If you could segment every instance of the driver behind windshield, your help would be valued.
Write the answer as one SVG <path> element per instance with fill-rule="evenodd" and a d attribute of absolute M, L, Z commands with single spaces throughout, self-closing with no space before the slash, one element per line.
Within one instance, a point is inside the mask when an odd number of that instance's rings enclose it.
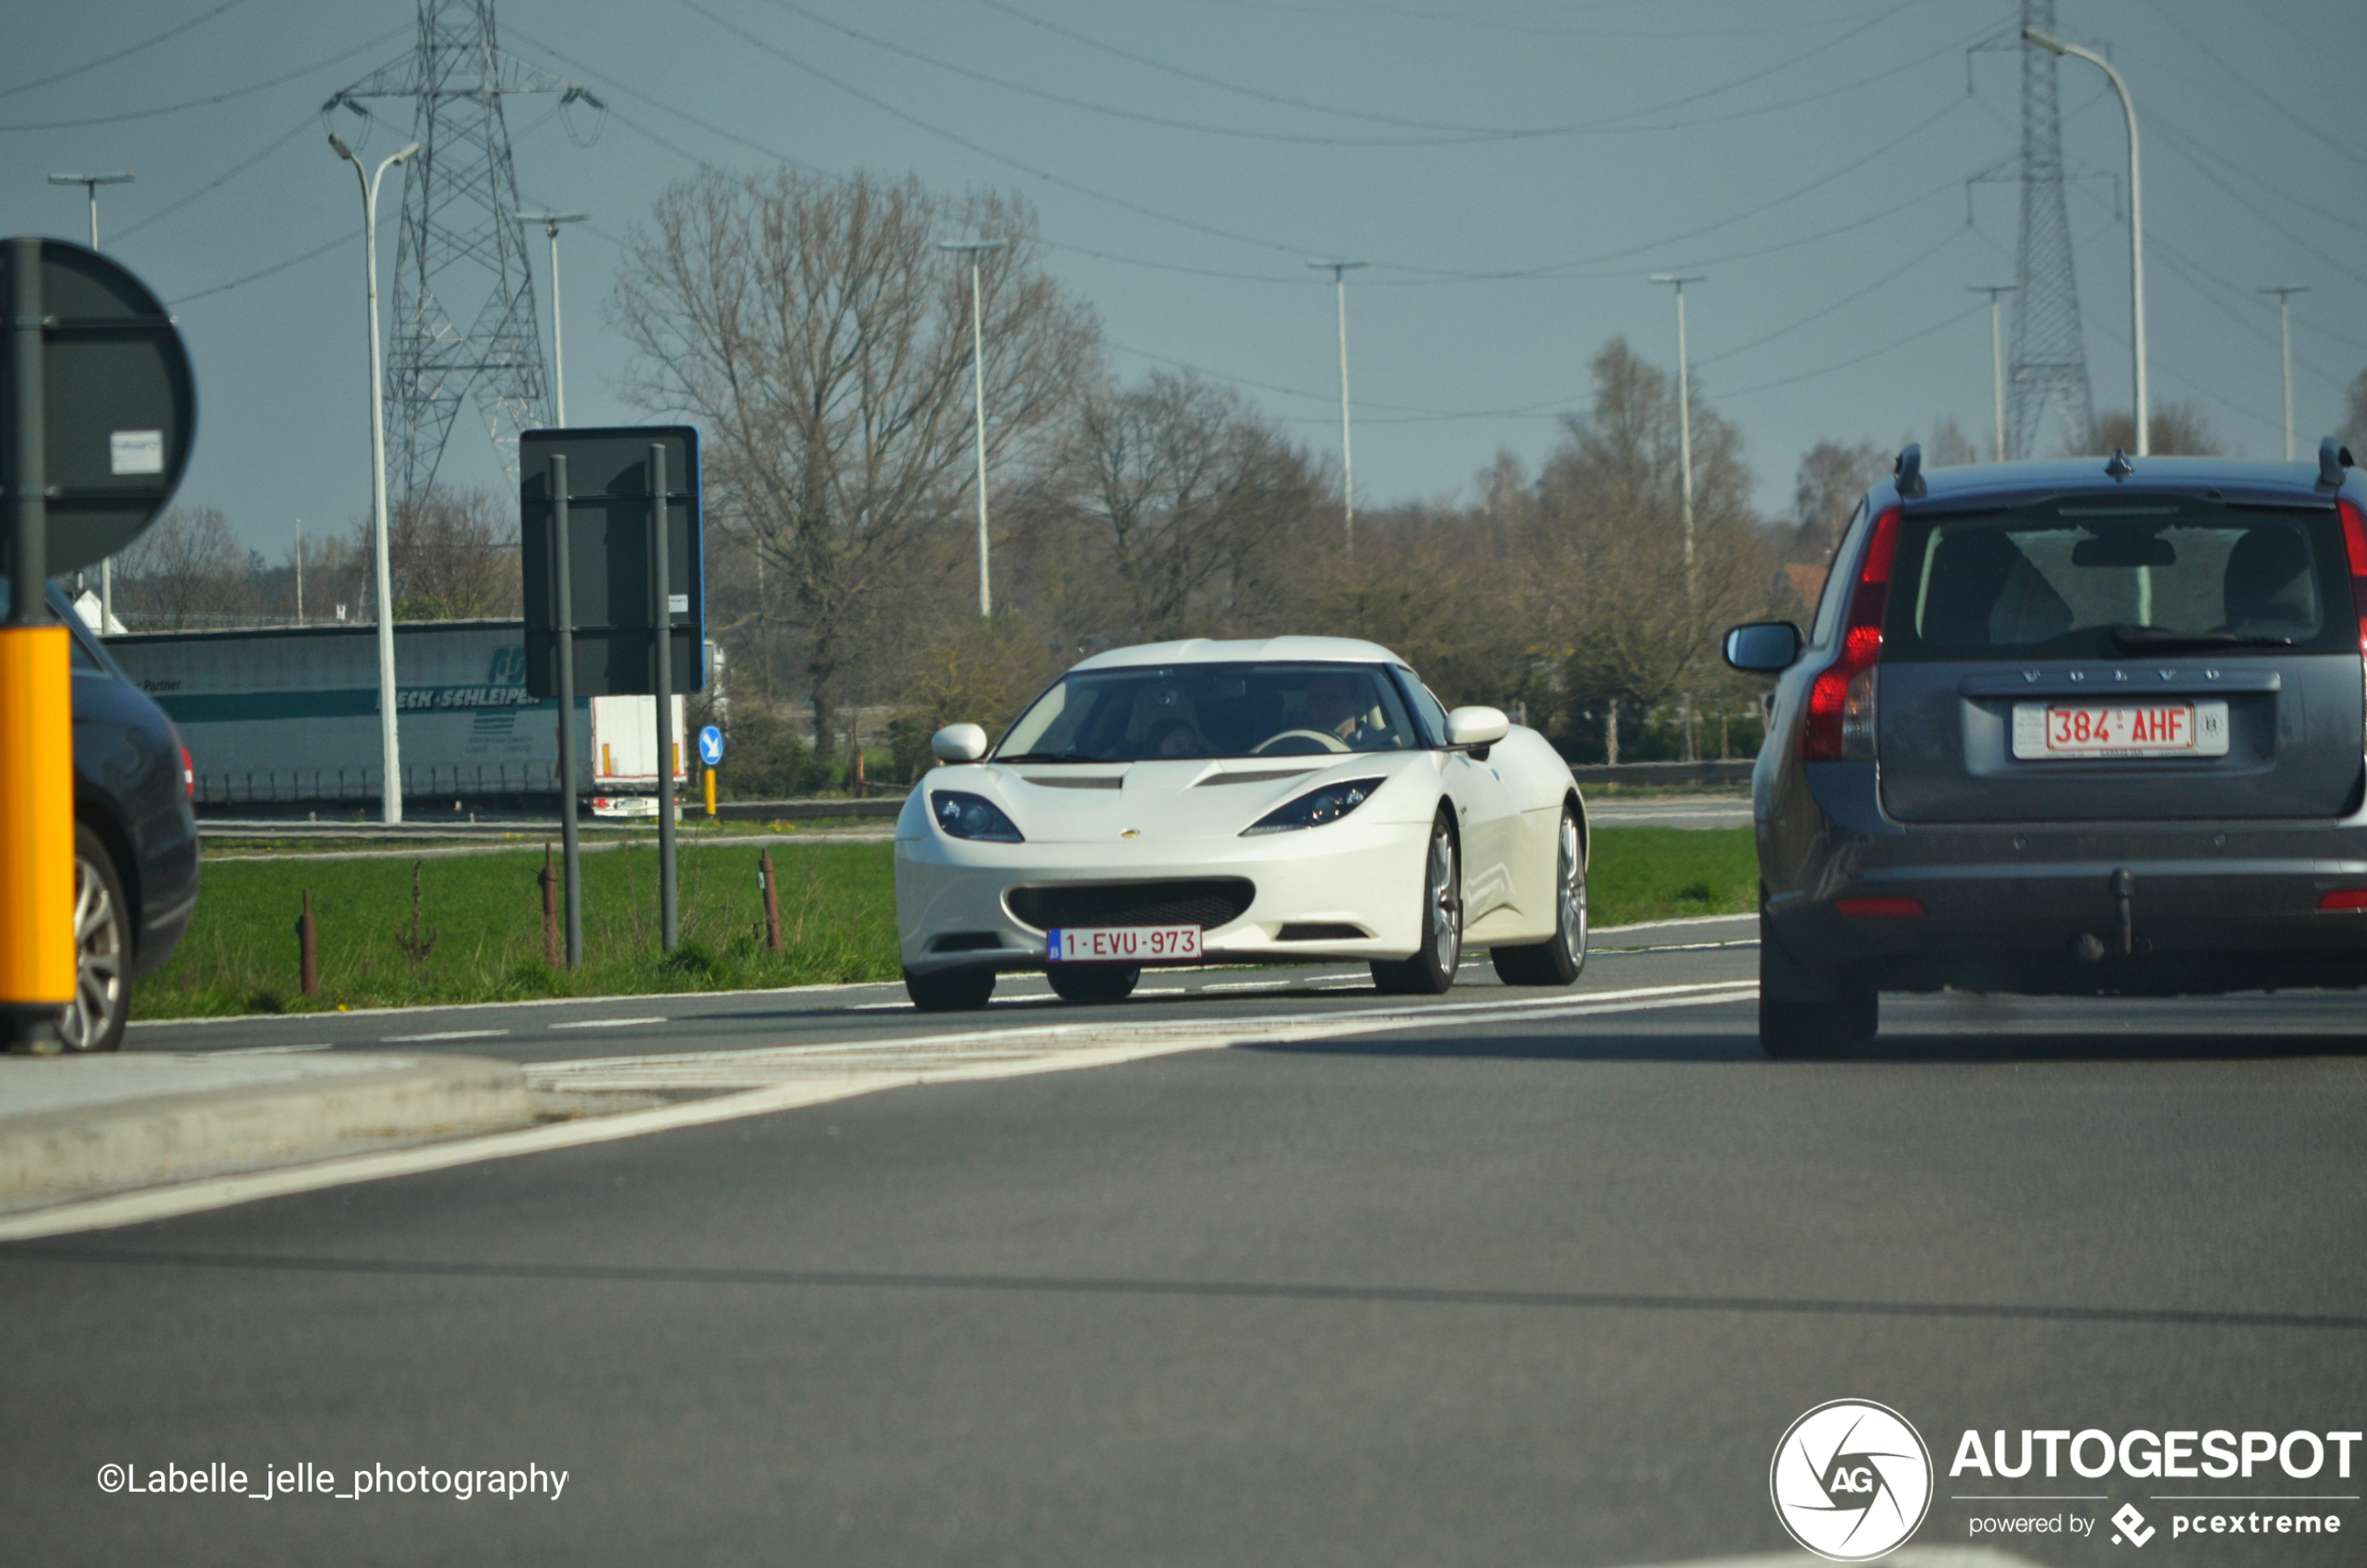
<path fill-rule="evenodd" d="M 1345 674 L 1323 673 L 1312 676 L 1306 685 L 1306 699 L 1310 729 L 1341 740 L 1350 751 L 1397 749 L 1402 743 L 1379 727 L 1368 722 L 1377 715 L 1373 705 L 1370 677 L 1360 678 Z"/>
<path fill-rule="evenodd" d="M 996 756 L 1004 761 L 1127 761 L 1169 758 L 1273 757 L 1416 749 L 1421 744 L 1398 689 L 1386 670 L 1375 664 L 1211 663 L 1170 666 L 1128 666 L 1072 673 L 1049 688 L 1014 725 Z"/>

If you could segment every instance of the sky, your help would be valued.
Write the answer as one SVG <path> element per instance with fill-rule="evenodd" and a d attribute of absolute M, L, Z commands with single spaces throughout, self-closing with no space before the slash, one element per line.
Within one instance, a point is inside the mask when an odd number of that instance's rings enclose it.
<path fill-rule="evenodd" d="M 1654 273 L 1684 271 L 1690 364 L 1702 398 L 1742 429 L 1764 513 L 1787 515 L 1799 457 L 1820 438 L 1893 445 L 1950 417 L 1986 445 L 1993 421 L 1987 285 L 2012 280 L 2018 215 L 2018 5 L 2006 0 L 500 0 L 500 45 L 525 61 L 591 89 L 608 111 L 514 96 L 504 108 L 524 206 L 593 214 L 560 242 L 568 410 L 573 424 L 650 422 L 616 393 L 631 361 L 609 318 L 620 243 L 667 184 L 699 167 L 910 174 L 939 189 L 1004 188 L 1034 204 L 1053 273 L 1099 312 L 1120 379 L 1183 365 L 1238 387 L 1327 464 L 1339 460 L 1339 343 L 1330 260 L 1361 260 L 1347 293 L 1358 504 L 1466 499 L 1501 450 L 1535 470 L 1590 392 L 1588 361 L 1614 335 L 1673 368 L 1676 316 Z M 350 531 L 369 508 L 368 371 L 361 202 L 352 171 L 328 148 L 322 102 L 412 48 L 417 7 L 402 0 L 84 0 L 21 14 L 0 77 L 0 232 L 88 239 L 85 191 L 48 185 L 52 171 L 131 170 L 135 183 L 100 191 L 101 244 L 173 307 L 198 368 L 200 432 L 180 501 L 222 508 L 243 540 L 277 559 L 294 535 Z M 2355 0 L 2058 0 L 2058 31 L 2108 53 L 2129 82 L 2141 125 L 2152 401 L 2192 401 L 2233 453 L 2282 456 L 2278 309 L 2257 289 L 2292 284 L 2295 422 L 2302 455 L 2342 421 L 2345 388 L 2367 364 L 2367 111 L 2356 86 L 2367 13 Z M 2130 404 L 2126 130 L 2101 72 L 2073 60 L 2059 66 L 2087 362 L 2100 411 Z M 507 487 L 474 412 L 456 424 L 442 478 Z M 392 297 L 400 170 L 381 198 L 380 286 Z M 410 140 L 399 103 L 368 131 L 371 163 Z M 548 334 L 548 251 L 539 227 L 527 246 Z"/>

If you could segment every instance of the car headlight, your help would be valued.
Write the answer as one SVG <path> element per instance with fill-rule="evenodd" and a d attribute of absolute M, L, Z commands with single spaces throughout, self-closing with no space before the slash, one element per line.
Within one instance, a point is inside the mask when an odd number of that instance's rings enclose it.
<path fill-rule="evenodd" d="M 1014 843 L 1025 841 L 1017 827 L 996 805 L 980 796 L 965 792 L 943 790 L 931 792 L 930 802 L 933 815 L 939 828 L 953 839 Z"/>
<path fill-rule="evenodd" d="M 1351 812 L 1375 791 L 1386 780 L 1375 777 L 1335 782 L 1300 797 L 1273 811 L 1241 833 L 1243 837 L 1316 827 L 1334 822 Z"/>

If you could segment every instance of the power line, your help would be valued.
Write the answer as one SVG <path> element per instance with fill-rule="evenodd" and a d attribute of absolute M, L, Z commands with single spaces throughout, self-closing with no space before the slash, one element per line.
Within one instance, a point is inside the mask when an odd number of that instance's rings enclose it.
<path fill-rule="evenodd" d="M 223 283 L 177 297 L 167 304 L 174 307 L 232 290 L 317 258 L 351 242 L 359 237 L 349 232 L 301 254 Z"/>
<path fill-rule="evenodd" d="M 128 47 L 65 70 L 0 89 L 0 98 L 9 97 L 59 82 L 119 61 L 187 32 L 242 4 L 245 0 L 224 0 L 192 19 Z"/>
<path fill-rule="evenodd" d="M 162 208 L 114 232 L 113 240 L 119 241 L 143 228 L 158 222 L 196 201 L 249 170 L 286 143 L 317 125 L 317 115 L 308 111 L 293 128 L 277 137 L 264 147 L 217 177 Z"/>
<path fill-rule="evenodd" d="M 1857 287 L 1830 304 L 1753 340 L 1712 356 L 1696 358 L 1693 362 L 1704 367 L 1741 356 L 1871 296 L 1963 238 L 1965 228 L 1952 228 L 1941 239 L 1871 283 Z"/>
<path fill-rule="evenodd" d="M 1960 312 L 1882 346 L 1813 370 L 1725 392 L 1724 398 L 1733 399 L 1748 396 L 1813 379 L 1870 361 L 1909 346 L 1966 320 L 1987 310 L 1987 303 L 1977 303 Z"/>
<path fill-rule="evenodd" d="M 305 66 L 261 82 L 210 96 L 149 109 L 71 119 L 0 125 L 0 133 L 72 129 L 147 119 L 226 102 L 290 82 L 376 48 L 410 31 L 409 27 L 399 27 Z"/>
<path fill-rule="evenodd" d="M 2198 37 L 2159 0 L 2148 0 L 2154 9 L 2199 53 L 2227 76 L 2254 95 L 2306 134 L 2353 162 L 2367 168 L 2367 157 L 2336 140 L 2294 112 L 2286 98 L 2264 89 L 2242 75 Z"/>

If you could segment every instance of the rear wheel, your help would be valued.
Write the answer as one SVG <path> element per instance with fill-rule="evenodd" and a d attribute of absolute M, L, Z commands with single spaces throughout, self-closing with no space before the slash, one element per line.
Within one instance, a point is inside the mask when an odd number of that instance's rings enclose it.
<path fill-rule="evenodd" d="M 985 1007 L 995 987 L 996 972 L 984 968 L 969 968 L 923 975 L 905 970 L 904 978 L 909 996 L 918 1009 L 929 1012 L 974 1010 Z"/>
<path fill-rule="evenodd" d="M 1135 988 L 1141 973 L 1139 965 L 1083 964 L 1070 965 L 1057 964 L 1050 968 L 1047 975 L 1053 991 L 1064 1001 L 1075 1003 L 1112 1003 L 1124 1000 Z"/>
<path fill-rule="evenodd" d="M 119 1047 L 128 1017 L 130 991 L 129 973 L 131 947 L 128 907 L 113 860 L 100 839 L 87 827 L 77 825 L 75 836 L 75 929 L 77 962 L 75 998 L 60 1017 L 61 1042 L 67 1052 L 112 1052 Z"/>
<path fill-rule="evenodd" d="M 1873 1039 L 1879 1029 L 1879 995 L 1871 987 L 1846 987 L 1829 1000 L 1818 1002 L 1790 1002 L 1769 997 L 1762 991 L 1759 1001 L 1759 1037 L 1763 1052 L 1773 1060 L 1831 1059 L 1846 1056 L 1851 1049 Z"/>
<path fill-rule="evenodd" d="M 1388 994 L 1443 994 L 1454 985 L 1461 955 L 1463 909 L 1458 849 L 1449 819 L 1443 811 L 1434 822 L 1426 854 L 1421 926 L 1423 946 L 1413 957 L 1402 961 L 1375 961 L 1370 965 L 1375 988 Z"/>
<path fill-rule="evenodd" d="M 1491 959 L 1498 975 L 1505 985 L 1565 987 L 1574 982 L 1584 966 L 1588 935 L 1587 880 L 1575 811 L 1566 806 L 1558 827 L 1555 880 L 1556 925 L 1554 937 L 1539 944 L 1492 948 Z"/>

